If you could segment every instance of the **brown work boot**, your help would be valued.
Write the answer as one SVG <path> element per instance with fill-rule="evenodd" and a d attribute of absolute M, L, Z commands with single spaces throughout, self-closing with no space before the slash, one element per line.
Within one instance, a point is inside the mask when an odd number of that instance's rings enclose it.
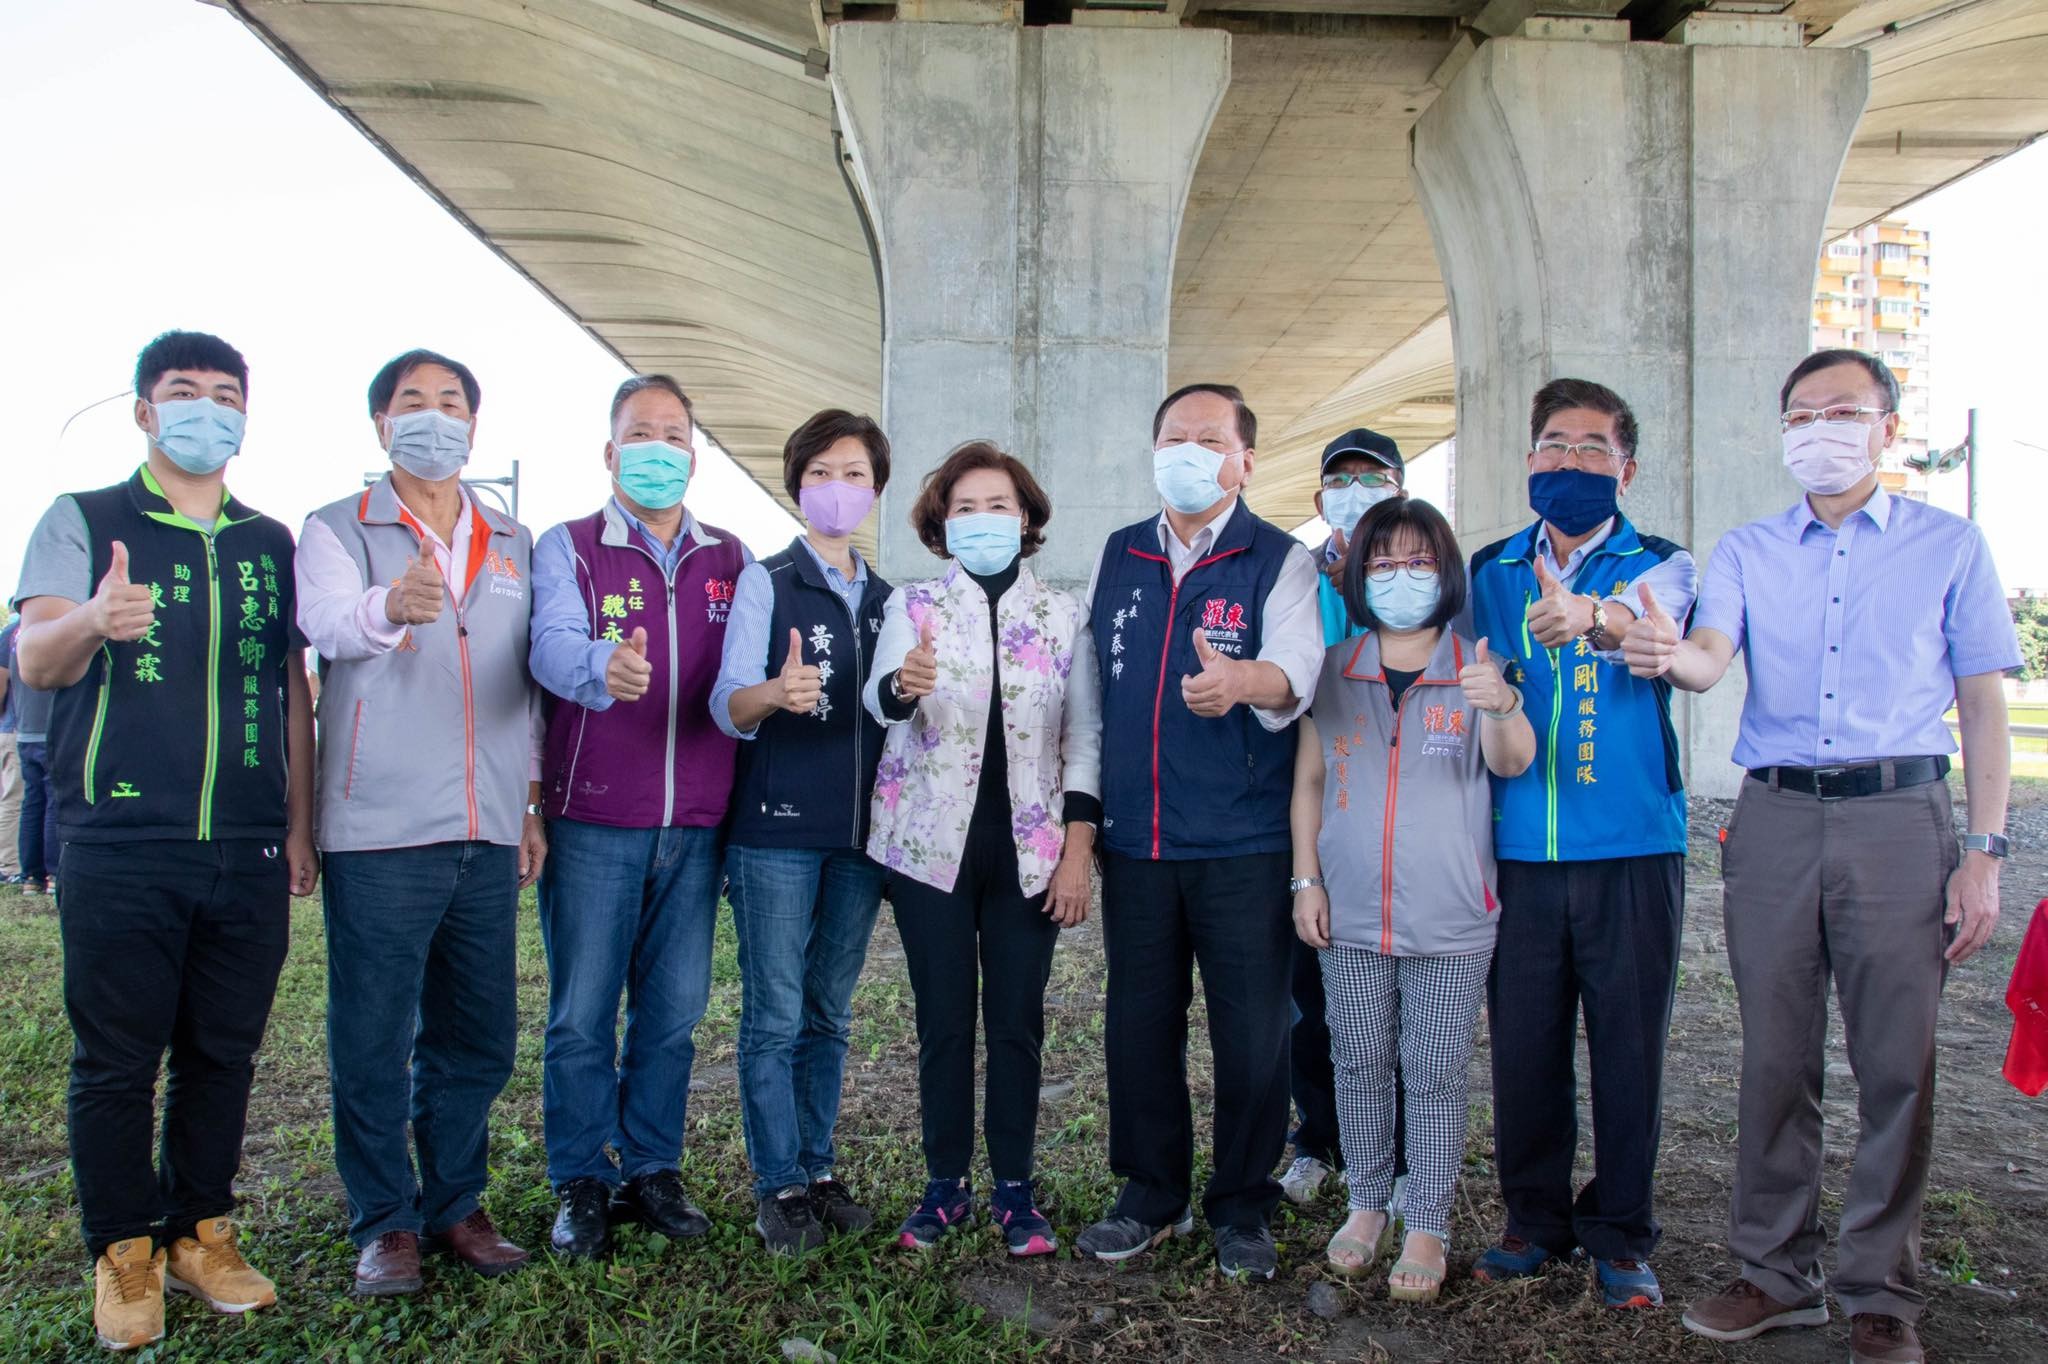
<path fill-rule="evenodd" d="M 421 1290 L 423 1283 L 418 1235 L 409 1231 L 391 1231 L 383 1234 L 362 1249 L 355 1271 L 352 1291 L 354 1295 L 366 1297 L 412 1294 Z"/>
<path fill-rule="evenodd" d="M 529 1257 L 528 1252 L 502 1237 L 486 1213 L 479 1209 L 435 1238 L 440 1245 L 479 1274 L 492 1277 L 517 1271 L 525 1266 Z"/>
<path fill-rule="evenodd" d="M 164 1252 L 153 1251 L 149 1237 L 136 1237 L 110 1244 L 95 1263 L 94 1324 L 99 1343 L 107 1349 L 119 1351 L 146 1345 L 164 1338 Z"/>
<path fill-rule="evenodd" d="M 197 1224 L 195 1237 L 178 1237 L 169 1248 L 165 1280 L 166 1288 L 205 1300 L 215 1311 L 236 1314 L 269 1306 L 277 1301 L 274 1283 L 246 1263 L 237 1249 L 235 1227 L 232 1220 L 221 1216 Z"/>
<path fill-rule="evenodd" d="M 1852 1364 L 1925 1364 L 1926 1356 L 1912 1324 L 1894 1316 L 1872 1313 L 1853 1314 L 1851 1336 Z"/>
<path fill-rule="evenodd" d="M 1804 1306 L 1781 1303 L 1747 1280 L 1739 1277 L 1718 1295 L 1696 1302 L 1683 1314 L 1682 1324 L 1691 1331 L 1716 1341 L 1733 1342 L 1748 1340 L 1773 1329 L 1825 1325 L 1829 1316 L 1823 1301 Z"/>

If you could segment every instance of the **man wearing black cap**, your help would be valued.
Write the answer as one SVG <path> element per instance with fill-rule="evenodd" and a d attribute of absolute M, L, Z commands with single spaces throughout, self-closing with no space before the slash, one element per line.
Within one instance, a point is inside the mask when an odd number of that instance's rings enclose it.
<path fill-rule="evenodd" d="M 1291 988 L 1295 1017 L 1290 1037 L 1291 1067 L 1290 1088 L 1298 1122 L 1291 1136 L 1294 1158 L 1280 1182 L 1287 1199 L 1300 1205 L 1313 1201 L 1330 1175 L 1342 1166 L 1332 1064 L 1319 955 L 1297 939 L 1294 944 Z M 1322 637 L 1325 647 L 1354 636 L 1364 629 L 1350 619 L 1341 592 L 1341 568 L 1351 532 L 1372 506 L 1391 497 L 1405 496 L 1403 459 L 1393 439 L 1366 428 L 1355 428 L 1333 439 L 1324 449 L 1315 507 L 1332 532 L 1315 554 Z M 1406 1173 L 1398 1102 L 1395 1140 L 1397 1180 Z"/>

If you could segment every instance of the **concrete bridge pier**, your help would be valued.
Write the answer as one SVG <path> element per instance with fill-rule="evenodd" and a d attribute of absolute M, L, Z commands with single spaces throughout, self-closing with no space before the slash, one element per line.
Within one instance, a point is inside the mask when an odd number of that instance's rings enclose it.
<path fill-rule="evenodd" d="M 1775 400 L 1784 374 L 1808 348 L 1812 291 L 1827 209 L 1868 91 L 1868 61 L 1861 51 L 1799 47 L 1797 22 L 1696 15 L 1663 43 L 1631 42 L 1621 21 L 1529 19 L 1518 35 L 1480 43 L 1412 132 L 1413 169 L 1448 292 L 1457 366 L 1457 524 L 1470 549 L 1528 523 L 1525 459 L 1530 395 L 1546 380 L 1567 375 L 1597 380 L 1621 392 L 1641 418 L 1640 472 L 1623 508 L 1642 528 L 1691 547 L 1702 562 L 1723 531 L 1791 503 L 1799 491 L 1782 469 Z M 1739 676 L 1677 708 L 1693 791 L 1730 795 L 1740 775 L 1729 760 L 1743 687 Z"/>
<path fill-rule="evenodd" d="M 1014 7 L 958 2 L 948 9 L 964 22 L 841 23 L 832 28 L 831 85 L 851 165 L 878 247 L 884 303 L 883 420 L 896 452 L 880 528 L 880 568 L 890 578 L 922 576 L 934 565 L 906 522 L 922 476 L 961 440 L 991 437 L 1031 465 L 1055 503 L 1050 538 L 1036 565 L 1041 576 L 1070 584 L 1084 579 L 1106 533 L 1156 506 L 1149 471 L 1149 418 L 1164 390 L 1174 253 L 1190 178 L 1230 75 L 1227 34 L 1169 27 L 1020 26 Z"/>

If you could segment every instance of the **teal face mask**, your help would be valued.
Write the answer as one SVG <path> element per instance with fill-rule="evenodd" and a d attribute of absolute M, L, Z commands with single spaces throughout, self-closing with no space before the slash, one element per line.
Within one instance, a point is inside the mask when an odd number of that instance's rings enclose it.
<path fill-rule="evenodd" d="M 615 476 L 622 494 L 645 509 L 657 511 L 671 509 L 683 501 L 691 476 L 692 455 L 663 440 L 618 445 L 618 468 Z"/>
<path fill-rule="evenodd" d="M 151 404 L 158 417 L 159 430 L 151 443 L 188 475 L 203 476 L 216 472 L 238 452 L 244 434 L 245 414 L 205 397 L 186 399 L 173 399 Z"/>
<path fill-rule="evenodd" d="M 945 523 L 947 549 L 970 573 L 987 576 L 1002 572 L 1017 558 L 1021 547 L 1021 518 L 1014 515 L 990 512 L 966 514 L 949 518 Z"/>

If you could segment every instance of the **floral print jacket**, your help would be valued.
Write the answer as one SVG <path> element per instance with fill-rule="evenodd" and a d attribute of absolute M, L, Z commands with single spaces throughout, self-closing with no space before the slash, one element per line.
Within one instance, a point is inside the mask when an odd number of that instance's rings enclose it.
<path fill-rule="evenodd" d="M 1066 790 L 1099 795 L 1101 748 L 1100 696 L 1086 606 L 1075 594 L 1040 584 L 1026 563 L 997 604 L 1000 662 L 993 657 L 987 594 L 955 561 L 943 577 L 898 586 L 889 597 L 865 697 L 867 707 L 888 728 L 874 792 L 868 854 L 893 872 L 948 892 L 957 881 L 986 749 L 991 687 L 999 672 L 1009 791 L 1021 891 L 1028 897 L 1047 888 L 1063 847 L 1062 805 Z M 937 684 L 906 721 L 890 720 L 880 704 L 879 687 L 916 645 L 925 620 L 936 617 Z"/>

